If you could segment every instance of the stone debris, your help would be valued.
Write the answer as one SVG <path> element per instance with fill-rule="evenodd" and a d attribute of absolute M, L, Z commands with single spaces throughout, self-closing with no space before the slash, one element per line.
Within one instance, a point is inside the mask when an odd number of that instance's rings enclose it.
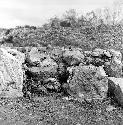
<path fill-rule="evenodd" d="M 0 80 L 1 84 L 0 91 L 1 95 L 8 97 L 10 96 L 13 97 L 23 96 L 22 89 L 23 87 L 27 87 L 26 89 L 30 94 L 32 90 L 34 92 L 39 92 L 43 88 L 47 90 L 58 92 L 59 90 L 68 94 L 72 97 L 82 101 L 86 101 L 91 103 L 92 100 L 97 99 L 103 100 L 108 96 L 112 96 L 112 92 L 114 97 L 114 98 L 118 104 L 123 105 L 123 90 L 122 67 L 122 55 L 119 51 L 111 50 L 105 50 L 98 48 L 92 51 L 87 51 L 83 53 L 81 49 L 71 48 L 66 49 L 64 48 L 50 48 L 49 52 L 46 48 L 38 47 L 34 47 L 26 49 L 23 53 L 14 48 L 7 47 L 9 48 L 0 48 Z M 31 89 L 28 90 L 31 86 Z"/>

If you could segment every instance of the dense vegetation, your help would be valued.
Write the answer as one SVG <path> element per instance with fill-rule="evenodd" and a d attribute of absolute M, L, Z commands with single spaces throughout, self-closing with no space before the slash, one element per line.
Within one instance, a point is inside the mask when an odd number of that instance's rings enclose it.
<path fill-rule="evenodd" d="M 118 16 L 116 12 L 113 13 L 116 15 L 110 15 L 108 12 L 110 11 L 107 9 L 102 10 L 104 11 L 105 17 L 101 16 L 101 11 L 100 13 L 95 11 L 93 11 L 84 16 L 83 15 L 78 17 L 76 12 L 74 11 L 76 10 L 71 10 L 67 11 L 61 19 L 56 17 L 51 19 L 50 19 L 49 23 L 45 24 L 41 27 L 29 26 L 30 25 L 22 26 L 24 27 L 19 26 L 15 28 L 8 29 L 1 33 L 1 43 L 13 46 L 17 46 L 21 47 L 26 46 L 45 46 L 49 45 L 54 46 L 69 46 L 80 47 L 85 50 L 89 50 L 95 48 L 95 47 L 102 48 L 111 48 L 118 49 L 122 50 L 123 46 L 123 25 L 122 20 L 118 22 L 114 19 L 118 17 Z M 110 17 L 113 16 L 115 17 Z"/>

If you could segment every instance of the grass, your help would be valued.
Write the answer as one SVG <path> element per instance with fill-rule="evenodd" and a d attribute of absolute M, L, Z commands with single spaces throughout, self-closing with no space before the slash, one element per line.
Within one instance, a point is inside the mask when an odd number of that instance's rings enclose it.
<path fill-rule="evenodd" d="M 61 97 L 54 95 L 56 96 L 48 96 L 36 97 L 32 100 L 24 99 L 26 98 L 9 99 L 1 98 L 0 101 L 0 125 L 122 125 L 123 123 L 123 111 L 121 108 L 117 107 L 115 109 L 111 110 L 107 110 L 107 107 L 111 106 L 110 105 L 110 100 L 105 101 L 101 103 L 101 102 L 98 101 L 91 104 L 85 103 L 81 103 L 77 101 L 73 100 L 69 101 L 64 99 L 60 96 Z"/>

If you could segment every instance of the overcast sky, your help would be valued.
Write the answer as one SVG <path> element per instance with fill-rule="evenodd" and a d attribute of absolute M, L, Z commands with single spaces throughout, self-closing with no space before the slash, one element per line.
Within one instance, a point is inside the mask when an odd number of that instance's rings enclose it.
<path fill-rule="evenodd" d="M 100 8 L 107 6 L 110 6 L 113 2 L 115 0 L 0 0 L 0 27 L 8 28 L 26 24 L 31 25 L 41 26 L 44 23 L 50 18 L 55 16 L 60 16 L 67 10 L 72 9 L 76 9 L 77 13 L 81 13 L 93 10 L 93 9 Z"/>

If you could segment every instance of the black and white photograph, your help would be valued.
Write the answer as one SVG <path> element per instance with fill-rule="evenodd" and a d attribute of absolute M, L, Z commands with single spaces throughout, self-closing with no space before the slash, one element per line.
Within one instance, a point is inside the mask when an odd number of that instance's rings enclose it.
<path fill-rule="evenodd" d="M 0 125 L 123 125 L 123 0 L 0 0 Z"/>

